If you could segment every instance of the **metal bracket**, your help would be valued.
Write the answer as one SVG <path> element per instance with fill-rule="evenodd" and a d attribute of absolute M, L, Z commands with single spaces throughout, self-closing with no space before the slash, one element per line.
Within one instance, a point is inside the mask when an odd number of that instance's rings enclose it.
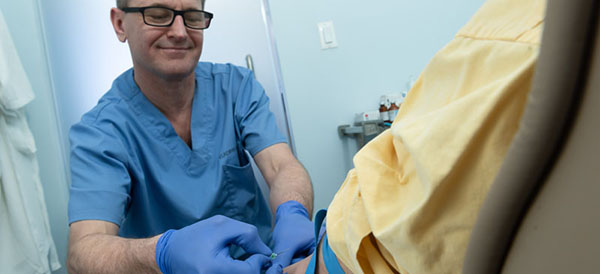
<path fill-rule="evenodd" d="M 338 126 L 338 136 L 343 137 L 356 138 L 358 143 L 359 148 L 365 145 L 369 141 L 388 128 L 384 122 L 380 120 L 376 120 L 374 121 L 370 121 L 358 122 L 353 126 L 347 124 Z"/>

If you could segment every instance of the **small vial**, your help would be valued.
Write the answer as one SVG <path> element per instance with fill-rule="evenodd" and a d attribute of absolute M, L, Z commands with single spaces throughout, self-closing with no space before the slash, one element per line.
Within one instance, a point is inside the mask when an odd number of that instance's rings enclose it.
<path fill-rule="evenodd" d="M 386 96 L 381 96 L 380 103 L 379 111 L 380 115 L 380 119 L 383 121 L 387 121 L 389 120 L 388 111 L 388 104 Z"/>
<path fill-rule="evenodd" d="M 398 106 L 400 103 L 396 96 L 392 97 L 390 106 L 388 110 L 388 118 L 390 122 L 393 122 L 395 118 L 397 115 L 399 108 L 399 106 Z"/>

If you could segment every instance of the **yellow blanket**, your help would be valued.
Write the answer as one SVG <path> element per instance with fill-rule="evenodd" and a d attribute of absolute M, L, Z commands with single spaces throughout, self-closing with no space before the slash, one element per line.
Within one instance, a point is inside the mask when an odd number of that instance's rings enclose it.
<path fill-rule="evenodd" d="M 543 0 L 490 0 L 484 4 L 448 45 L 436 54 L 412 88 L 391 128 L 366 145 L 354 158 L 355 169 L 351 170 L 330 206 L 327 219 L 327 228 L 330 245 L 339 259 L 355 273 L 457 273 L 461 271 L 467 244 L 479 209 L 496 174 L 519 125 L 529 91 L 539 49 L 545 6 Z"/>

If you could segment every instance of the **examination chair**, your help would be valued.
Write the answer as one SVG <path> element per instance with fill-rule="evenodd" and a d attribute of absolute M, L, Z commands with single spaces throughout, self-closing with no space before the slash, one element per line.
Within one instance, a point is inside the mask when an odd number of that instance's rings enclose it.
<path fill-rule="evenodd" d="M 545 23 L 540 52 L 532 87 L 520 127 L 511 145 L 501 168 L 478 214 L 476 223 L 470 238 L 463 269 L 464 274 L 500 273 L 600 273 L 600 41 L 599 14 L 600 4 L 598 0 L 549 0 L 547 6 Z"/>

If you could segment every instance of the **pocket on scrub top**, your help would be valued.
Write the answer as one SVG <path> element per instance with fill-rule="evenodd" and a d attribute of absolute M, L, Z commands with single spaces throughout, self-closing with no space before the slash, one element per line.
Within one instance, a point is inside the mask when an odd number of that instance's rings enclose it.
<path fill-rule="evenodd" d="M 258 188 L 251 163 L 246 163 L 248 164 L 241 166 L 223 164 L 223 182 L 224 180 L 223 191 L 221 193 L 221 206 L 220 213 L 224 215 L 250 224 L 255 219 L 259 204 L 257 192 Z"/>

